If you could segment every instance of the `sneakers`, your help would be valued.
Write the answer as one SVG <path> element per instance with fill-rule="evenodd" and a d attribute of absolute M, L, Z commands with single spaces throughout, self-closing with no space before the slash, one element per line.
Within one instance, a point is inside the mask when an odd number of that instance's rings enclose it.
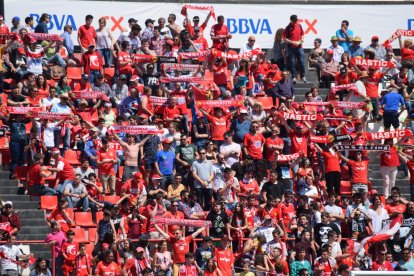
<path fill-rule="evenodd" d="M 295 78 L 292 79 L 293 84 L 296 84 L 297 83 L 297 79 Z"/>
<path fill-rule="evenodd" d="M 307 77 L 303 77 L 302 79 L 303 83 L 307 83 L 308 82 L 306 78 Z"/>

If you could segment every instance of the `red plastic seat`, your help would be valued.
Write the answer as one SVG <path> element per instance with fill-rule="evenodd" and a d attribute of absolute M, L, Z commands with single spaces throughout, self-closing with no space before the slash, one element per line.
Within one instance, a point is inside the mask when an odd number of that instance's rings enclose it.
<path fill-rule="evenodd" d="M 80 80 L 82 75 L 82 68 L 80 67 L 67 67 L 67 76 L 69 79 L 76 80 Z"/>
<path fill-rule="evenodd" d="M 115 204 L 119 201 L 120 197 L 118 196 L 113 196 L 107 195 L 109 196 L 104 196 L 103 198 L 104 202 L 109 202 L 113 204 Z"/>
<path fill-rule="evenodd" d="M 43 210 L 53 210 L 57 208 L 58 204 L 58 197 L 56 196 L 41 196 L 40 199 L 40 208 Z"/>
<path fill-rule="evenodd" d="M 17 166 L 14 171 L 15 179 L 16 179 L 20 181 L 27 181 L 28 179 L 28 166 Z"/>
<path fill-rule="evenodd" d="M 118 169 L 118 178 L 121 179 L 122 179 L 124 168 L 124 166 L 119 166 Z"/>
<path fill-rule="evenodd" d="M 86 254 L 91 255 L 92 255 L 93 250 L 94 248 L 94 244 L 89 243 L 85 244 L 85 246 Z"/>
<path fill-rule="evenodd" d="M 103 212 L 96 212 L 96 224 L 98 224 L 100 220 L 104 219 L 103 218 Z"/>
<path fill-rule="evenodd" d="M 351 195 L 352 191 L 351 193 L 351 186 L 350 181 L 341 181 L 340 186 L 340 194 L 343 195 Z"/>
<path fill-rule="evenodd" d="M 115 68 L 111 67 L 107 67 L 109 68 L 104 68 L 104 75 L 105 79 L 112 79 L 114 77 L 115 73 Z"/>
<path fill-rule="evenodd" d="M 259 102 L 263 105 L 264 110 L 270 110 L 274 105 L 273 106 L 273 101 L 272 97 L 258 97 L 257 100 Z M 276 107 L 279 106 L 279 102 L 277 98 L 276 99 L 276 103 L 275 105 Z"/>
<path fill-rule="evenodd" d="M 94 242 L 96 241 L 96 237 L 97 229 L 96 227 L 91 227 L 93 228 L 88 228 L 88 238 L 90 242 Z"/>
<path fill-rule="evenodd" d="M 64 157 L 71 165 L 76 166 L 80 166 L 81 162 L 80 161 L 80 152 L 72 150 L 66 150 L 65 153 Z"/>
<path fill-rule="evenodd" d="M 87 238 L 86 239 L 85 229 L 83 228 L 72 228 L 71 230 L 75 232 L 75 234 L 74 241 L 78 243 L 85 243 L 89 242 Z"/>
<path fill-rule="evenodd" d="M 86 227 L 94 227 L 96 226 L 92 218 L 92 213 L 90 212 L 75 212 L 74 214 L 75 218 L 75 222 L 77 226 Z"/>

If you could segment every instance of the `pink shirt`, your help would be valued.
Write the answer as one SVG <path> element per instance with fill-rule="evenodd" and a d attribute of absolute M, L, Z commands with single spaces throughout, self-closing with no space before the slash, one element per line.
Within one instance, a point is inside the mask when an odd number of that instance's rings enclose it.
<path fill-rule="evenodd" d="M 45 242 L 55 241 L 57 242 L 55 245 L 54 250 L 54 254 L 56 258 L 60 253 L 62 248 L 63 243 L 67 240 L 64 232 L 62 231 L 58 231 L 60 232 L 50 232 L 47 236 L 45 240 Z"/>

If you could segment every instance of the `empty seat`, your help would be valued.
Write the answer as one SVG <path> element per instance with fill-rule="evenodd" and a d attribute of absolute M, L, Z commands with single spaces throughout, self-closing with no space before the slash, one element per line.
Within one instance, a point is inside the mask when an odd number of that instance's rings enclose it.
<path fill-rule="evenodd" d="M 88 238 L 90 242 L 94 242 L 96 241 L 96 237 L 97 229 L 96 227 L 91 227 L 93 228 L 88 228 Z"/>
<path fill-rule="evenodd" d="M 259 102 L 263 105 L 264 110 L 270 110 L 274 105 L 273 106 L 273 101 L 272 97 L 258 97 L 257 100 Z M 279 104 L 278 105 L 278 100 L 276 97 L 276 102 L 275 106 L 277 107 Z"/>
<path fill-rule="evenodd" d="M 57 208 L 58 204 L 58 197 L 56 196 L 41 196 L 40 199 L 40 206 L 42 210 L 53 210 Z"/>
<path fill-rule="evenodd" d="M 104 196 L 103 198 L 104 202 L 108 202 L 114 204 L 115 204 L 119 201 L 120 197 L 118 196 Z"/>
<path fill-rule="evenodd" d="M 75 234 L 74 241 L 78 243 L 87 243 L 88 241 L 87 237 L 86 239 L 85 229 L 83 228 L 73 228 L 70 230 L 74 231 Z"/>
<path fill-rule="evenodd" d="M 86 227 L 94 227 L 96 226 L 92 218 L 92 213 L 90 212 L 75 212 L 74 216 L 75 218 L 75 222 L 77 226 Z"/>
<path fill-rule="evenodd" d="M 100 220 L 104 219 L 103 218 L 103 212 L 96 212 L 96 224 L 98 224 Z"/>
<path fill-rule="evenodd" d="M 80 152 L 72 150 L 66 150 L 64 156 L 65 160 L 67 160 L 71 165 L 76 166 L 80 166 L 81 162 L 80 161 Z"/>
<path fill-rule="evenodd" d="M 82 68 L 80 67 L 67 67 L 67 76 L 69 79 L 76 80 L 80 80 L 82 75 Z"/>
<path fill-rule="evenodd" d="M 341 181 L 340 186 L 340 194 L 343 195 L 350 195 L 351 193 L 351 186 L 350 181 Z"/>

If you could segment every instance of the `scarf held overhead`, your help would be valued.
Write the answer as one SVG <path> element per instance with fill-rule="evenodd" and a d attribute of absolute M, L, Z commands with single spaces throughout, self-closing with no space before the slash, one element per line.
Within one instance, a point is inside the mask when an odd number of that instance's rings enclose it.
<path fill-rule="evenodd" d="M 212 6 L 202 6 L 186 4 L 186 5 L 183 6 L 181 10 L 181 14 L 185 16 L 188 16 L 187 10 L 205 10 L 210 12 L 212 17 L 216 20 L 216 16 L 215 14 L 214 7 Z"/>
<path fill-rule="evenodd" d="M 161 78 L 161 82 L 167 83 L 170 82 L 201 82 L 203 81 L 202 77 L 192 77 L 181 76 L 177 77 L 163 77 Z"/>
<path fill-rule="evenodd" d="M 380 140 L 385 139 L 402 138 L 406 136 L 412 136 L 413 134 L 411 130 L 409 129 L 403 129 L 405 130 L 400 130 L 381 132 L 370 133 L 366 132 L 365 134 L 365 138 L 368 140 Z"/>
<path fill-rule="evenodd" d="M 70 93 L 73 98 L 78 99 L 98 99 L 106 101 L 110 101 L 107 95 L 103 92 L 92 91 L 88 91 L 84 90 L 85 91 L 74 91 Z"/>
<path fill-rule="evenodd" d="M 388 145 L 336 145 L 332 147 L 328 150 L 332 153 L 334 153 L 338 151 L 388 151 L 390 150 L 390 146 Z"/>
<path fill-rule="evenodd" d="M 385 67 L 390 68 L 395 68 L 396 66 L 393 62 L 389 61 L 372 59 L 352 58 L 351 57 L 350 63 L 353 65 L 359 66 L 363 66 L 379 68 Z"/>
<path fill-rule="evenodd" d="M 239 107 L 243 105 L 243 101 L 239 100 L 202 100 L 200 101 L 196 101 L 196 107 L 201 108 L 199 107 L 205 108 L 224 107 Z"/>
<path fill-rule="evenodd" d="M 212 225 L 211 221 L 201 220 L 178 219 L 160 218 L 152 218 L 153 222 L 157 224 L 174 225 L 181 226 L 200 227 L 211 227 Z"/>
<path fill-rule="evenodd" d="M 390 44 L 394 41 L 399 37 L 403 36 L 410 37 L 414 36 L 414 30 L 409 30 L 397 29 L 383 44 L 384 46 Z"/>
<path fill-rule="evenodd" d="M 156 126 L 148 125 L 127 126 L 123 126 L 118 125 L 114 126 L 111 126 L 109 130 L 113 131 L 116 133 L 124 133 L 136 135 L 143 134 L 157 134 L 162 133 L 162 130 L 159 130 Z"/>

